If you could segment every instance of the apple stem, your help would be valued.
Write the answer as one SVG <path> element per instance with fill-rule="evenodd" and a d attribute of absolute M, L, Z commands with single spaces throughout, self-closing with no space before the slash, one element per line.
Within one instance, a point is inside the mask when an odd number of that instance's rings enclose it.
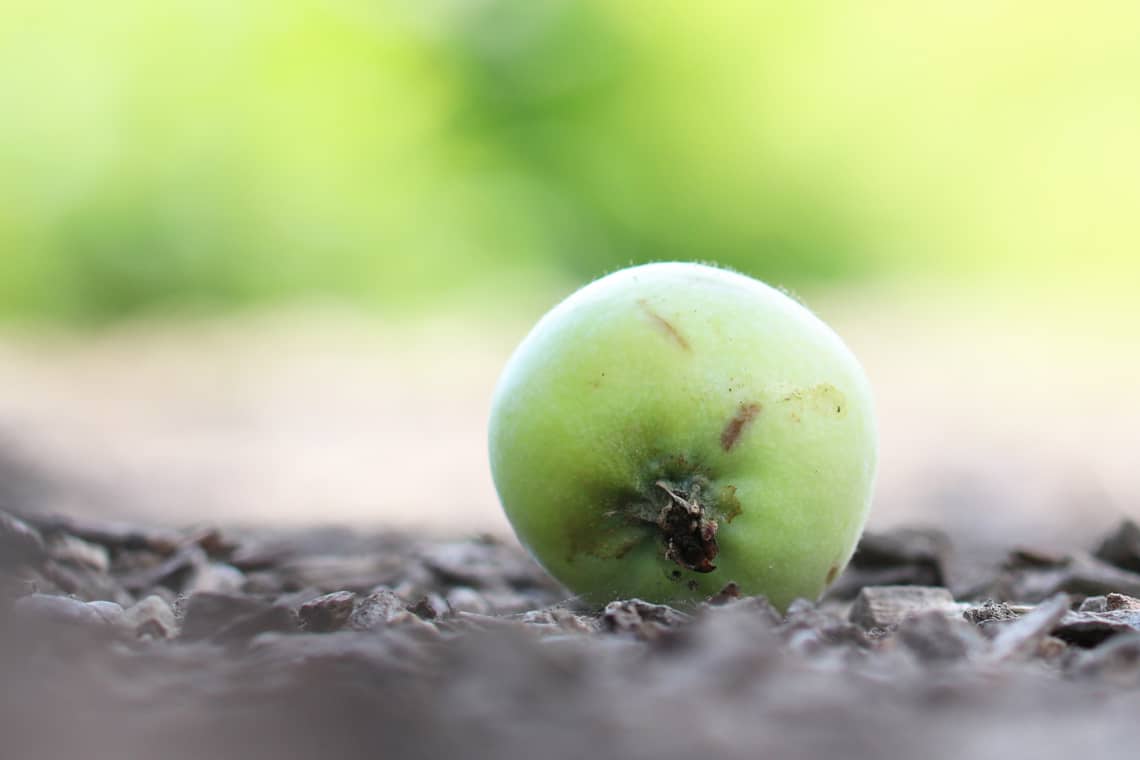
<path fill-rule="evenodd" d="M 716 521 L 707 517 L 700 501 L 700 485 L 697 481 L 690 485 L 687 493 L 666 481 L 660 480 L 655 483 L 670 498 L 658 514 L 656 522 L 664 537 L 666 558 L 689 570 L 706 573 L 717 569 L 711 562 L 717 556 L 719 549 L 716 540 L 718 525 Z"/>

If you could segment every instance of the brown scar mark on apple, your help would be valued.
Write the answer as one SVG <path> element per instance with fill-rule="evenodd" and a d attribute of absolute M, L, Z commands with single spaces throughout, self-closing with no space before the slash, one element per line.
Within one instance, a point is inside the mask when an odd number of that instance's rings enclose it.
<path fill-rule="evenodd" d="M 762 409 L 761 404 L 753 402 L 746 404 L 742 403 L 736 413 L 728 422 L 722 432 L 720 438 L 722 449 L 727 452 L 733 448 L 739 439 L 747 425 L 752 422 Z"/>
<path fill-rule="evenodd" d="M 827 573 L 825 580 L 825 584 L 829 585 L 833 583 L 838 575 L 839 571 L 839 565 L 833 563 Z"/>
<path fill-rule="evenodd" d="M 645 299 L 638 299 L 637 303 L 644 313 L 648 316 L 655 326 L 663 332 L 679 346 L 683 350 L 687 352 L 691 351 L 691 347 L 688 341 L 672 323 L 663 317 L 652 308 Z"/>

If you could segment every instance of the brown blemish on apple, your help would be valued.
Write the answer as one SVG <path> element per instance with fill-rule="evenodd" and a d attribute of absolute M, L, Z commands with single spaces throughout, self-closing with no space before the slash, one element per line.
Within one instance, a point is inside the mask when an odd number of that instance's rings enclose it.
<path fill-rule="evenodd" d="M 839 571 L 839 565 L 833 563 L 827 573 L 825 580 L 825 584 L 829 585 L 833 583 L 838 575 Z"/>
<path fill-rule="evenodd" d="M 664 333 L 682 349 L 687 352 L 691 351 L 691 347 L 688 341 L 673 324 L 654 310 L 645 299 L 639 299 L 637 302 L 642 311 L 646 314 L 656 327 Z"/>
<path fill-rule="evenodd" d="M 736 413 L 726 425 L 721 434 L 721 445 L 723 450 L 727 452 L 731 450 L 737 442 L 746 426 L 761 412 L 761 405 L 754 402 L 746 404 L 742 403 Z"/>

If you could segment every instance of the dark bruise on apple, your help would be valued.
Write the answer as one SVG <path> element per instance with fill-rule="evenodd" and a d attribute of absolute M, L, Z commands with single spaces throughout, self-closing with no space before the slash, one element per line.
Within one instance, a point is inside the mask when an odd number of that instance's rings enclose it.
<path fill-rule="evenodd" d="M 597 604 L 623 596 L 673 602 L 703 598 L 732 582 L 744 593 L 763 594 L 782 607 L 798 596 L 814 597 L 834 580 L 851 555 L 868 513 L 876 461 L 877 437 L 869 386 L 856 360 L 835 333 L 799 303 L 754 279 L 705 265 L 673 263 L 648 265 L 619 271 L 580 290 L 545 316 L 511 357 L 495 392 L 489 437 L 492 472 L 504 509 L 519 537 L 539 562 L 574 592 Z"/>

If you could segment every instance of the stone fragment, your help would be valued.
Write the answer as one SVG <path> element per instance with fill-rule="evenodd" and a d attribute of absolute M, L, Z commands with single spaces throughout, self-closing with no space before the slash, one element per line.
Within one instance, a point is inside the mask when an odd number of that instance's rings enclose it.
<path fill-rule="evenodd" d="M 69 597 L 37 593 L 17 599 L 12 610 L 16 615 L 26 619 L 84 625 L 105 625 L 104 617 L 96 610 L 83 601 Z"/>
<path fill-rule="evenodd" d="M 1088 597 L 1082 601 L 1078 609 L 1081 612 L 1105 612 L 1107 609 L 1107 596 L 1101 595 Z"/>
<path fill-rule="evenodd" d="M 652 604 L 639 599 L 613 601 L 604 608 L 601 619 L 603 629 L 613 633 L 632 634 L 641 639 L 649 640 L 657 638 L 666 630 L 677 627 L 691 619 L 689 615 L 666 605 Z"/>
<path fill-rule="evenodd" d="M 120 605 L 114 602 L 108 601 L 93 601 L 87 603 L 87 606 L 96 611 L 106 624 L 119 625 L 123 624 L 124 618 L 124 608 Z"/>
<path fill-rule="evenodd" d="M 194 567 L 183 588 L 183 593 L 190 594 L 204 592 L 233 594 L 242 590 L 245 582 L 245 575 L 238 569 L 230 565 L 218 562 L 211 562 Z"/>
<path fill-rule="evenodd" d="M 423 619 L 430 620 L 434 620 L 446 617 L 451 611 L 447 601 L 442 595 L 433 592 L 429 592 L 408 608 L 412 612 Z"/>
<path fill-rule="evenodd" d="M 301 605 L 297 610 L 303 629 L 310 632 L 327 633 L 339 630 L 347 623 L 353 612 L 356 602 L 356 594 L 348 591 L 340 591 L 323 595 Z"/>
<path fill-rule="evenodd" d="M 175 615 L 169 604 L 161 597 L 157 595 L 150 595 L 125 610 L 121 618 L 122 624 L 139 636 L 149 636 L 155 638 L 171 638 L 177 635 L 179 631 L 178 623 Z"/>
<path fill-rule="evenodd" d="M 52 559 L 99 573 L 107 573 L 110 568 L 110 559 L 108 551 L 104 546 L 87 541 L 71 535 L 62 534 L 52 537 L 47 543 L 48 554 Z"/>
<path fill-rule="evenodd" d="M 994 621 L 1005 621 L 1017 619 L 1024 611 L 1017 611 L 1007 603 L 991 600 L 986 600 L 981 605 L 970 607 L 963 612 L 963 618 L 972 624 L 983 626 Z"/>
<path fill-rule="evenodd" d="M 491 610 L 491 605 L 477 590 L 464 586 L 459 586 L 449 590 L 446 595 L 446 601 L 451 610 L 458 612 L 467 612 L 477 614 L 489 614 Z"/>
<path fill-rule="evenodd" d="M 908 616 L 929 610 L 951 613 L 957 609 L 953 596 L 945 588 L 914 586 L 881 586 L 865 588 L 860 591 L 849 613 L 849 621 L 866 629 L 889 629 L 897 625 Z"/>
<path fill-rule="evenodd" d="M 389 625 L 421 621 L 412 613 L 407 610 L 406 603 L 390 589 L 378 588 L 358 601 L 349 619 L 349 626 L 356 630 L 365 631 L 374 630 Z"/>
<path fill-rule="evenodd" d="M 1066 594 L 1057 594 L 1017 619 L 1003 623 L 994 637 L 986 659 L 993 662 L 1027 659 L 1037 653 L 1042 640 L 1046 638 L 1069 611 L 1070 599 Z"/>
<path fill-rule="evenodd" d="M 1105 599 L 1105 607 L 1106 611 L 1121 611 L 1125 610 L 1132 611 L 1140 611 L 1140 599 L 1120 593 L 1109 593 Z"/>

